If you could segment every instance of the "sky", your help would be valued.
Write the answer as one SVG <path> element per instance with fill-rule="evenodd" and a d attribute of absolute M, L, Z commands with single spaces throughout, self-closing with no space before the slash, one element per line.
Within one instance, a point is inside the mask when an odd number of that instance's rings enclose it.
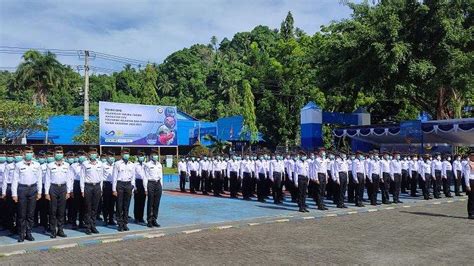
<path fill-rule="evenodd" d="M 265 25 L 271 28 L 279 28 L 288 11 L 292 12 L 296 25 L 310 35 L 320 30 L 321 25 L 350 17 L 350 10 L 338 0 L 156 0 L 113 0 L 73 0 L 67 1 L 55 0 L 0 0 L 0 69 L 15 68 L 21 61 L 21 54 L 5 54 L 5 46 L 31 48 L 89 50 L 152 62 L 160 63 L 171 53 L 197 43 L 207 44 L 212 36 L 216 36 L 220 42 L 224 37 L 231 39 L 236 32 L 249 31 L 258 25 Z M 91 65 L 112 69 L 122 69 L 122 64 L 97 58 L 91 61 Z M 83 64 L 83 59 L 76 56 L 57 56 L 60 62 L 74 66 Z"/>

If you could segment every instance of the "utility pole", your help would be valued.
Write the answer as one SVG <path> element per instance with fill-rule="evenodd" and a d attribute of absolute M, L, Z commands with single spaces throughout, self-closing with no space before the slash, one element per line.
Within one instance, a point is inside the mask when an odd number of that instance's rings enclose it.
<path fill-rule="evenodd" d="M 89 57 L 89 52 L 90 51 L 86 50 L 84 52 L 84 58 L 85 62 L 84 67 L 84 78 L 85 82 L 84 87 L 84 122 L 90 121 L 89 120 L 89 67 L 88 63 Z"/>

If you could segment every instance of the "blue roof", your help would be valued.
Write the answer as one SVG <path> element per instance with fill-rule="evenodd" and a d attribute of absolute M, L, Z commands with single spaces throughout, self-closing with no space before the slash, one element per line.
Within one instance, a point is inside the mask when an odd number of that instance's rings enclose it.
<path fill-rule="evenodd" d="M 83 123 L 83 116 L 71 115 L 60 115 L 56 116 L 49 117 L 48 130 L 48 140 L 53 143 L 58 144 L 63 144 L 67 145 L 74 144 L 73 137 L 79 133 L 80 127 Z M 37 132 L 28 136 L 27 139 L 32 140 L 43 140 L 46 136 L 46 132 Z M 92 121 L 96 120 L 96 116 L 90 116 L 90 120 Z"/>
<path fill-rule="evenodd" d="M 321 107 L 317 105 L 317 104 L 312 101 L 308 102 L 301 110 L 314 109 L 319 109 L 320 111 Z"/>

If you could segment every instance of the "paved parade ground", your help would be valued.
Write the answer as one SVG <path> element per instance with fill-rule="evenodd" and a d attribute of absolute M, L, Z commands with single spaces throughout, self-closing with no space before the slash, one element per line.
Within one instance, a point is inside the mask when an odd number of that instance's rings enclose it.
<path fill-rule="evenodd" d="M 270 199 L 265 203 L 228 198 L 227 194 L 221 198 L 177 192 L 172 184 L 167 184 L 168 189 L 163 194 L 158 222 L 163 226 L 159 229 L 149 229 L 143 225 L 134 224 L 132 218 L 130 225 L 131 231 L 119 233 L 115 227 L 97 226 L 101 234 L 88 236 L 81 231 L 68 228 L 64 232 L 70 237 L 51 240 L 40 228 L 36 228 L 34 235 L 37 241 L 18 244 L 16 235 L 8 235 L 6 231 L 0 232 L 0 252 L 4 257 L 0 262 L 51 263 L 121 263 L 155 262 L 188 264 L 193 262 L 202 264 L 211 263 L 305 263 L 313 262 L 356 263 L 382 262 L 389 263 L 410 263 L 412 259 L 420 259 L 412 263 L 444 262 L 467 263 L 467 251 L 473 248 L 474 242 L 472 235 L 474 223 L 466 219 L 466 197 L 446 198 L 428 201 L 412 198 L 402 193 L 403 204 L 359 207 L 348 204 L 349 209 L 336 209 L 332 202 L 326 201 L 330 211 L 318 211 L 313 201 L 308 200 L 311 213 L 299 214 L 297 204 L 286 201 L 283 205 L 274 205 Z M 129 214 L 133 217 L 133 200 Z"/>
<path fill-rule="evenodd" d="M 394 208 L 384 206 L 375 210 L 355 213 L 354 208 L 342 213 L 329 212 L 323 215 L 316 211 L 301 216 L 293 212 L 294 216 L 283 219 L 260 220 L 260 222 L 230 223 L 226 226 L 213 227 L 207 230 L 191 230 L 180 233 L 160 234 L 147 234 L 151 237 L 91 245 L 82 245 L 78 247 L 30 253 L 0 258 L 0 264 L 65 264 L 69 263 L 106 264 L 112 263 L 133 264 L 143 263 L 172 264 L 296 264 L 336 263 L 351 264 L 357 263 L 390 264 L 440 264 L 463 265 L 472 264 L 473 237 L 474 223 L 466 218 L 466 201 L 442 199 L 430 202 L 416 202 L 400 205 Z M 261 204 L 250 202 L 243 203 L 258 208 Z M 241 213 L 239 209 L 225 209 L 229 212 Z"/>

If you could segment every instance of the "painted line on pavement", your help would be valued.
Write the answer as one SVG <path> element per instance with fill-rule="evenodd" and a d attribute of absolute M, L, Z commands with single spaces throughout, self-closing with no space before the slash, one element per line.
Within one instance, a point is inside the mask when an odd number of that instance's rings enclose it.
<path fill-rule="evenodd" d="M 310 216 L 305 216 L 307 217 L 303 217 L 302 216 L 303 220 L 316 219 L 316 217 Z"/>
<path fill-rule="evenodd" d="M 24 254 L 28 251 L 24 250 L 19 250 L 11 252 L 7 253 L 4 253 L 0 254 L 0 257 L 6 257 L 15 255 L 19 255 Z"/>
<path fill-rule="evenodd" d="M 366 212 L 376 212 L 379 210 L 377 209 L 370 209 Z"/>
<path fill-rule="evenodd" d="M 111 243 L 123 241 L 123 238 L 111 238 L 109 239 L 105 239 L 100 242 L 102 243 Z"/>
<path fill-rule="evenodd" d="M 147 234 L 143 236 L 148 239 L 154 238 L 157 238 L 165 236 L 167 234 L 162 233 L 160 234 Z"/>
<path fill-rule="evenodd" d="M 225 226 L 219 226 L 215 228 L 221 230 L 232 228 L 234 227 L 231 225 L 227 225 Z"/>
<path fill-rule="evenodd" d="M 191 230 L 181 231 L 185 234 L 190 234 L 200 232 L 204 229 L 193 229 L 195 230 Z"/>
<path fill-rule="evenodd" d="M 291 220 L 287 219 L 280 219 L 278 220 L 274 220 L 274 222 L 279 223 L 288 222 Z"/>
<path fill-rule="evenodd" d="M 53 246 L 52 245 L 51 249 L 60 249 L 71 248 L 76 247 L 79 245 L 76 243 L 72 243 L 70 244 L 59 245 Z"/>
<path fill-rule="evenodd" d="M 259 225 L 262 223 L 248 223 L 249 226 L 254 226 Z"/>
<path fill-rule="evenodd" d="M 326 214 L 325 217 L 334 217 L 338 216 L 338 214 Z"/>

